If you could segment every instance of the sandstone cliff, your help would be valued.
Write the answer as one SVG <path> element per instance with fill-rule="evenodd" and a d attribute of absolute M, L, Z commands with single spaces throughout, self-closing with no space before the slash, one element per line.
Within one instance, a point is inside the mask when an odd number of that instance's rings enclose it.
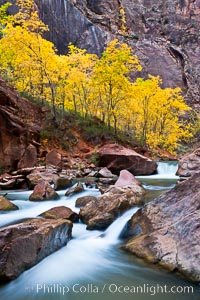
<path fill-rule="evenodd" d="M 37 140 L 39 140 L 39 125 L 41 120 L 36 120 L 40 108 L 33 104 L 27 100 L 19 96 L 13 88 L 4 81 L 0 79 L 0 167 L 1 173 L 4 169 L 7 170 L 12 170 L 18 167 L 32 167 L 36 162 L 37 154 L 37 150 L 35 146 L 37 146 Z M 29 155 L 25 162 L 24 160 L 27 155 Z"/>

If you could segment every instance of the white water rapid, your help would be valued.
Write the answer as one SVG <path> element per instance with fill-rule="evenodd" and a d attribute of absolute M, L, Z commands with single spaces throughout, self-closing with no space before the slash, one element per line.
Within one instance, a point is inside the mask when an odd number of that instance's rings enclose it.
<path fill-rule="evenodd" d="M 170 162 L 157 162 L 158 166 L 157 170 L 157 174 L 152 175 L 148 176 L 137 176 L 137 178 L 154 179 L 166 179 L 166 180 L 170 179 L 177 180 L 179 177 L 175 175 L 178 168 L 177 162 L 173 161 L 168 161 Z"/>

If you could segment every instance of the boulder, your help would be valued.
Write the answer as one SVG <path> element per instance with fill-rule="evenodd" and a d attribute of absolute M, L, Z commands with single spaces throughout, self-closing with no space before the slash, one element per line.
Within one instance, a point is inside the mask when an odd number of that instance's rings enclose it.
<path fill-rule="evenodd" d="M 16 205 L 11 202 L 4 197 L 2 196 L 0 196 L 0 211 L 4 211 L 17 210 L 19 209 Z"/>
<path fill-rule="evenodd" d="M 35 265 L 52 253 L 65 246 L 71 237 L 72 225 L 70 221 L 60 219 L 58 220 L 34 219 L 30 219 L 18 224 L 5 227 L 0 229 L 0 281 L 5 282 L 12 280 L 18 277 L 21 273 Z"/>
<path fill-rule="evenodd" d="M 179 184 L 174 188 L 147 204 L 133 215 L 131 219 L 128 223 L 124 232 L 123 236 L 130 239 L 123 245 L 123 249 L 127 250 L 132 253 L 151 262 L 165 267 L 172 271 L 177 270 L 191 280 L 198 282 L 200 281 L 200 247 L 199 243 L 200 229 L 200 173 L 197 173 L 187 180 Z"/>
<path fill-rule="evenodd" d="M 114 173 L 113 175 L 112 172 L 105 167 L 103 168 L 98 172 L 97 177 L 110 178 L 115 177 Z"/>
<path fill-rule="evenodd" d="M 31 144 L 29 144 L 27 148 L 26 148 L 22 157 L 18 164 L 17 168 L 19 169 L 26 168 L 31 168 L 35 166 L 37 162 L 37 150 L 35 146 Z"/>
<path fill-rule="evenodd" d="M 29 200 L 32 201 L 36 201 L 53 200 L 58 199 L 59 196 L 58 195 L 55 191 L 47 181 L 42 181 L 36 185 L 34 189 L 32 194 L 29 196 Z"/>
<path fill-rule="evenodd" d="M 40 169 L 37 168 L 33 170 L 27 177 L 28 182 L 29 186 L 30 189 L 34 188 L 37 184 L 44 180 L 50 183 L 51 184 L 56 182 L 57 179 L 58 181 L 59 176 L 57 175 L 57 171 L 53 169 Z"/>
<path fill-rule="evenodd" d="M 62 168 L 62 155 L 56 150 L 54 149 L 50 151 L 46 156 L 46 165 L 50 165 L 60 168 Z"/>
<path fill-rule="evenodd" d="M 176 175 L 183 177 L 188 177 L 195 173 L 196 173 L 200 172 L 200 148 L 198 149 L 196 149 L 193 153 L 183 156 L 181 160 L 179 160 L 178 167 L 178 169 Z"/>
<path fill-rule="evenodd" d="M 82 207 L 86 205 L 88 203 L 92 201 L 96 200 L 96 197 L 92 196 L 85 196 L 77 198 L 77 199 L 75 203 L 75 207 Z"/>
<path fill-rule="evenodd" d="M 115 178 L 99 178 L 97 181 L 97 187 L 101 194 L 104 194 L 110 186 L 112 186 L 116 183 L 117 179 L 117 177 Z"/>
<path fill-rule="evenodd" d="M 70 208 L 63 206 L 58 206 L 60 207 L 55 207 L 44 212 L 45 213 L 40 214 L 41 217 L 49 219 L 66 219 L 71 221 L 72 222 L 78 222 L 79 220 L 79 215 L 71 210 Z"/>
<path fill-rule="evenodd" d="M 157 163 L 148 158 L 139 154 L 136 152 L 130 149 L 128 149 L 120 145 L 114 144 L 108 144 L 104 146 L 98 151 L 99 162 L 99 166 L 102 167 L 106 167 L 111 170 L 114 174 L 119 174 L 121 170 L 125 169 L 132 173 L 134 175 L 149 175 L 155 173 L 157 169 Z"/>
<path fill-rule="evenodd" d="M 83 191 L 84 191 L 84 187 L 82 183 L 78 182 L 76 186 L 69 189 L 65 194 L 65 196 L 68 196 L 74 194 L 79 193 Z"/>
<path fill-rule="evenodd" d="M 72 186 L 72 182 L 71 179 L 70 179 L 66 176 L 60 176 L 54 179 L 54 186 L 55 190 L 62 190 L 68 188 Z"/>
<path fill-rule="evenodd" d="M 135 184 L 139 186 L 141 186 L 141 184 L 130 172 L 126 170 L 122 170 L 121 172 L 120 170 L 120 175 L 118 179 L 115 184 L 115 186 L 123 186 Z"/>
<path fill-rule="evenodd" d="M 140 205 L 143 203 L 141 199 L 144 193 L 143 188 L 137 185 L 132 185 L 130 186 L 116 187 L 114 186 L 110 187 L 104 194 L 91 201 L 85 206 L 80 209 L 80 218 L 82 222 L 87 224 L 87 229 L 93 230 L 94 229 L 105 229 L 118 217 L 124 212 L 129 209 L 135 205 Z"/>

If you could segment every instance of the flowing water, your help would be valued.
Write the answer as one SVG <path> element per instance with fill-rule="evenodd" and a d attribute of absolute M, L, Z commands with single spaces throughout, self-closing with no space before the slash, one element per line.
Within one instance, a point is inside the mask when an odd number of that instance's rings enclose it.
<path fill-rule="evenodd" d="M 129 299 L 139 299 L 144 300 L 153 298 L 156 299 L 177 300 L 182 299 L 195 300 L 199 299 L 199 288 L 176 275 L 148 264 L 130 254 L 120 250 L 120 234 L 129 218 L 139 209 L 136 207 L 130 210 L 117 219 L 106 231 L 87 231 L 86 227 L 83 223 L 74 224 L 73 229 L 73 238 L 68 245 L 45 259 L 37 265 L 24 273 L 18 278 L 10 283 L 0 287 L 0 300 L 26 300 L 24 299 L 54 300 L 67 299 L 72 300 L 76 299 L 85 300 L 112 299 L 121 300 L 122 298 Z M 49 201 L 41 203 L 36 203 L 28 201 L 30 192 L 9 192 L 7 197 L 19 206 L 20 210 L 12 212 L 0 214 L 0 226 L 6 225 L 18 222 L 23 219 L 31 217 L 35 217 L 46 210 L 56 206 L 66 205 L 78 213 L 78 209 L 74 207 L 76 196 L 65 198 L 65 191 L 59 192 L 60 198 L 58 201 Z M 173 187 L 176 181 L 175 172 L 177 167 L 175 163 L 159 163 L 159 174 L 151 176 L 139 178 L 148 192 L 146 199 L 148 201 Z M 78 195 L 98 195 L 100 191 L 93 189 L 88 189 Z M 187 286 L 191 286 L 192 291 L 187 292 Z"/>

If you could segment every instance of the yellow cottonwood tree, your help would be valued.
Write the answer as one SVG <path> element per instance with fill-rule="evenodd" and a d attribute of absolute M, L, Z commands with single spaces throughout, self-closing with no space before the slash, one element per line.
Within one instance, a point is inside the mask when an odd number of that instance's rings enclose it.
<path fill-rule="evenodd" d="M 12 21 L 13 20 L 13 16 L 7 14 L 7 10 L 12 4 L 9 2 L 7 2 L 1 6 L 0 9 L 0 34 L 2 34 L 2 30 L 4 29 L 7 24 L 8 23 Z"/>
<path fill-rule="evenodd" d="M 127 44 L 121 43 L 117 40 L 111 41 L 98 62 L 94 70 L 93 83 L 96 89 L 96 93 L 98 100 L 99 112 L 102 117 L 102 120 L 106 122 L 109 127 L 113 124 L 116 134 L 117 131 L 120 108 L 127 100 L 127 92 L 130 88 L 131 83 L 129 76 L 131 71 L 140 71 L 142 68 L 136 56 L 132 54 L 132 50 Z"/>
<path fill-rule="evenodd" d="M 48 26 L 44 24 L 40 18 L 39 17 L 34 0 L 16 0 L 16 3 L 19 8 L 19 12 L 14 15 L 13 23 L 16 25 L 21 26 L 22 28 L 32 32 L 38 33 L 40 34 L 48 30 Z"/>
<path fill-rule="evenodd" d="M 162 89 L 160 86 L 162 82 L 159 77 L 149 76 L 149 79 L 145 80 L 139 77 L 132 86 L 131 92 L 132 96 L 132 100 L 130 103 L 129 108 L 132 114 L 132 118 L 130 120 L 132 128 L 136 134 L 137 138 L 140 140 L 142 145 L 147 145 L 153 148 L 160 147 L 168 150 L 172 152 L 176 149 L 179 140 L 190 137 L 189 126 L 190 125 L 184 124 L 180 121 L 180 117 L 187 111 L 191 109 L 185 104 L 179 88 L 174 89 L 168 88 Z"/>
<path fill-rule="evenodd" d="M 1 68 L 5 70 L 6 69 L 12 82 L 16 87 L 20 91 L 26 92 L 40 99 L 45 99 L 51 102 L 53 118 L 56 119 L 56 95 L 55 88 L 58 83 L 58 79 L 57 64 L 59 60 L 59 56 L 57 55 L 53 44 L 42 37 L 41 33 L 47 28 L 39 18 L 34 6 L 34 1 L 30 0 L 22 1 L 18 0 L 17 3 L 19 6 L 19 12 L 15 15 L 13 20 L 6 27 L 3 31 L 4 35 L 0 42 L 0 54 Z"/>
<path fill-rule="evenodd" d="M 70 68 L 67 80 L 68 97 L 70 98 L 71 103 L 73 103 L 74 109 L 76 112 L 80 112 L 84 116 L 93 115 L 93 110 L 94 100 L 91 96 L 92 90 L 91 78 L 93 74 L 94 67 L 98 59 L 97 55 L 93 54 L 86 53 L 86 50 L 79 49 L 71 44 L 69 47 L 68 59 L 69 61 L 69 66 Z"/>
<path fill-rule="evenodd" d="M 153 148 L 160 147 L 173 152 L 176 148 L 179 140 L 188 138 L 190 134 L 190 127 L 180 117 L 190 109 L 185 103 L 179 88 L 173 89 L 167 88 L 161 89 L 162 80 L 158 77 L 151 76 L 146 80 L 139 78 L 133 83 L 130 77 L 131 72 L 139 71 L 143 68 L 129 46 L 116 40 L 111 41 L 100 58 L 70 44 L 68 55 L 58 55 L 53 44 L 42 37 L 42 33 L 49 28 L 40 20 L 33 0 L 16 0 L 20 11 L 12 18 L 6 18 L 7 5 L 0 8 L 0 14 L 2 36 L 0 40 L 0 70 L 16 87 L 20 92 L 25 92 L 42 101 L 46 101 L 51 103 L 53 118 L 56 122 L 56 106 L 61 106 L 63 114 L 65 109 L 73 110 L 84 116 L 96 116 L 106 123 L 110 128 L 114 127 L 116 136 L 119 130 L 127 132 L 139 141 L 141 145 Z"/>

